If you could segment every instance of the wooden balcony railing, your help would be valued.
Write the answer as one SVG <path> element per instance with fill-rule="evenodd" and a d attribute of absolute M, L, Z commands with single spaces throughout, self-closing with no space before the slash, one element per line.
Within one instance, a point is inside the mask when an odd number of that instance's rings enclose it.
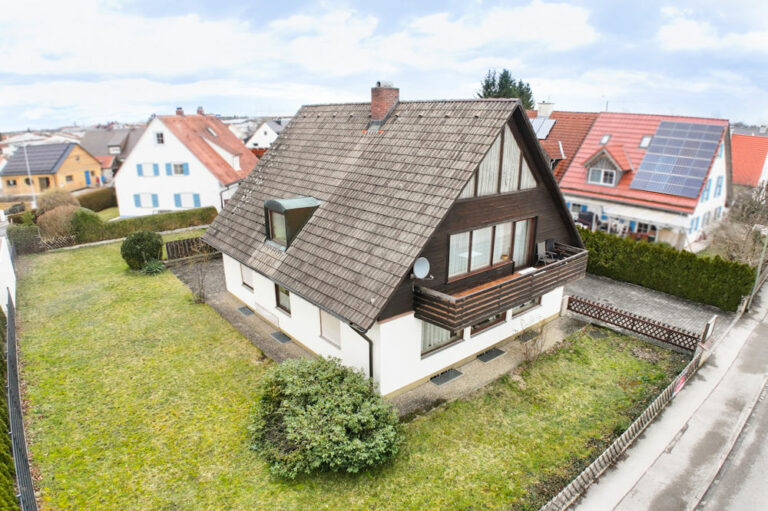
<path fill-rule="evenodd" d="M 535 268 L 527 269 L 524 274 L 517 273 L 496 281 L 492 285 L 484 284 L 452 295 L 424 287 L 416 287 L 414 295 L 414 305 L 415 317 L 450 330 L 456 330 L 470 326 L 501 312 L 533 299 L 568 283 L 585 277 L 587 262 L 587 250 L 556 243 L 556 249 L 565 255 L 562 259 Z"/>

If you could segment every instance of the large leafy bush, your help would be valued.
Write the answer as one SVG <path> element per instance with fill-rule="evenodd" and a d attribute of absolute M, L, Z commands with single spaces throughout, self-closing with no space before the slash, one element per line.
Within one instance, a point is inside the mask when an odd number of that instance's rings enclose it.
<path fill-rule="evenodd" d="M 604 233 L 580 229 L 581 236 L 589 252 L 588 272 L 635 284 L 667 293 L 701 303 L 713 305 L 725 310 L 736 310 L 743 296 L 749 293 L 755 277 L 755 269 L 743 264 L 724 260 L 718 256 L 711 258 L 701 258 L 690 252 L 679 251 L 671 247 L 655 243 L 641 242 Z"/>
<path fill-rule="evenodd" d="M 48 238 L 68 236 L 72 234 L 73 230 L 73 220 L 78 207 L 70 204 L 66 204 L 55 208 L 44 213 L 37 219 L 37 223 L 43 236 Z"/>
<path fill-rule="evenodd" d="M 50 211 L 64 205 L 79 207 L 80 205 L 79 201 L 68 191 L 60 189 L 54 189 L 44 193 L 38 198 L 37 205 L 37 214 L 38 218 Z"/>
<path fill-rule="evenodd" d="M 252 447 L 266 458 L 274 475 L 287 478 L 320 471 L 355 472 L 380 464 L 396 454 L 400 441 L 397 416 L 392 406 L 380 397 L 368 379 L 361 373 L 341 365 L 334 359 L 307 359 L 286 361 L 269 369 L 261 379 L 250 428 L 252 435 Z"/>
<path fill-rule="evenodd" d="M 149 231 L 139 231 L 128 236 L 123 242 L 121 246 L 121 253 L 122 257 L 131 269 L 138 270 L 142 269 L 149 261 L 161 259 L 163 243 L 162 238 L 159 234 Z"/>

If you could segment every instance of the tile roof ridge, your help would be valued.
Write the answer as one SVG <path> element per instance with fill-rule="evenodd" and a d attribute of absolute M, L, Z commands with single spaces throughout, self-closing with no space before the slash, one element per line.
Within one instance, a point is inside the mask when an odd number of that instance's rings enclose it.
<path fill-rule="evenodd" d="M 634 116 L 658 117 L 669 118 L 676 118 L 695 119 L 708 120 L 721 121 L 729 123 L 729 120 L 724 118 L 710 117 L 703 117 L 694 115 L 674 114 L 648 113 L 628 112 L 598 112 L 598 115 Z"/>
<path fill-rule="evenodd" d="M 431 103 L 454 103 L 459 102 L 463 103 L 478 102 L 485 102 L 489 103 L 496 102 L 502 103 L 506 102 L 511 103 L 518 103 L 521 101 L 517 98 L 461 98 L 457 99 L 405 100 L 398 101 L 398 104 Z M 353 106 L 370 105 L 370 101 L 365 102 L 330 103 L 305 104 L 301 108 L 309 107 L 334 106 Z"/>

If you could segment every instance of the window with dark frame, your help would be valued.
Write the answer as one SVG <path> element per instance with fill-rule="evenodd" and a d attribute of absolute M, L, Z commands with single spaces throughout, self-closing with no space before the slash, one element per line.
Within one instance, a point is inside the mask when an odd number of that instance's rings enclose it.
<path fill-rule="evenodd" d="M 173 163 L 172 166 L 172 174 L 175 175 L 184 175 L 184 164 L 182 163 Z"/>
<path fill-rule="evenodd" d="M 240 266 L 241 274 L 241 282 L 243 286 L 251 290 L 255 289 L 254 288 L 254 277 L 253 270 L 241 264 Z"/>
<path fill-rule="evenodd" d="M 161 132 L 157 132 L 156 135 L 156 140 L 157 144 L 164 144 L 164 134 Z"/>
<path fill-rule="evenodd" d="M 6 182 L 8 187 L 9 186 L 12 187 L 17 185 L 17 181 L 14 179 L 8 179 Z"/>
<path fill-rule="evenodd" d="M 505 321 L 506 312 L 504 311 L 493 315 L 472 326 L 471 329 L 471 335 L 474 335 L 488 329 Z"/>
<path fill-rule="evenodd" d="M 533 299 L 516 306 L 510 309 L 510 316 L 515 317 L 520 315 L 540 305 L 541 301 L 541 296 Z"/>
<path fill-rule="evenodd" d="M 65 181 L 67 182 L 71 182 L 73 181 L 73 177 L 72 175 L 69 175 L 65 176 Z"/>
<path fill-rule="evenodd" d="M 421 352 L 422 356 L 430 354 L 453 344 L 457 343 L 463 339 L 463 330 L 449 330 L 422 320 L 422 347 Z"/>
<path fill-rule="evenodd" d="M 531 258 L 533 227 L 534 217 L 517 221 L 509 221 L 460 233 L 449 235 L 448 279 L 451 279 L 514 261 L 517 268 L 523 268 L 529 265 Z"/>
<path fill-rule="evenodd" d="M 283 214 L 269 209 L 269 225 L 270 239 L 286 247 L 287 243 L 285 217 Z"/>
<path fill-rule="evenodd" d="M 275 284 L 276 302 L 276 306 L 290 315 L 291 311 L 290 300 L 290 292 L 282 286 Z"/>

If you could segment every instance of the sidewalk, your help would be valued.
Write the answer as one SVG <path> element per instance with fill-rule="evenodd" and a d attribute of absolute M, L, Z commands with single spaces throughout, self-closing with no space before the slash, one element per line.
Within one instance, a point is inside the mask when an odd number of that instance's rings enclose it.
<path fill-rule="evenodd" d="M 737 438 L 763 387 L 768 368 L 768 288 L 763 288 L 756 298 L 752 311 L 744 316 L 718 344 L 707 362 L 616 465 L 603 475 L 588 491 L 574 508 L 580 511 L 634 510 L 673 511 L 694 509 L 708 488 Z"/>

